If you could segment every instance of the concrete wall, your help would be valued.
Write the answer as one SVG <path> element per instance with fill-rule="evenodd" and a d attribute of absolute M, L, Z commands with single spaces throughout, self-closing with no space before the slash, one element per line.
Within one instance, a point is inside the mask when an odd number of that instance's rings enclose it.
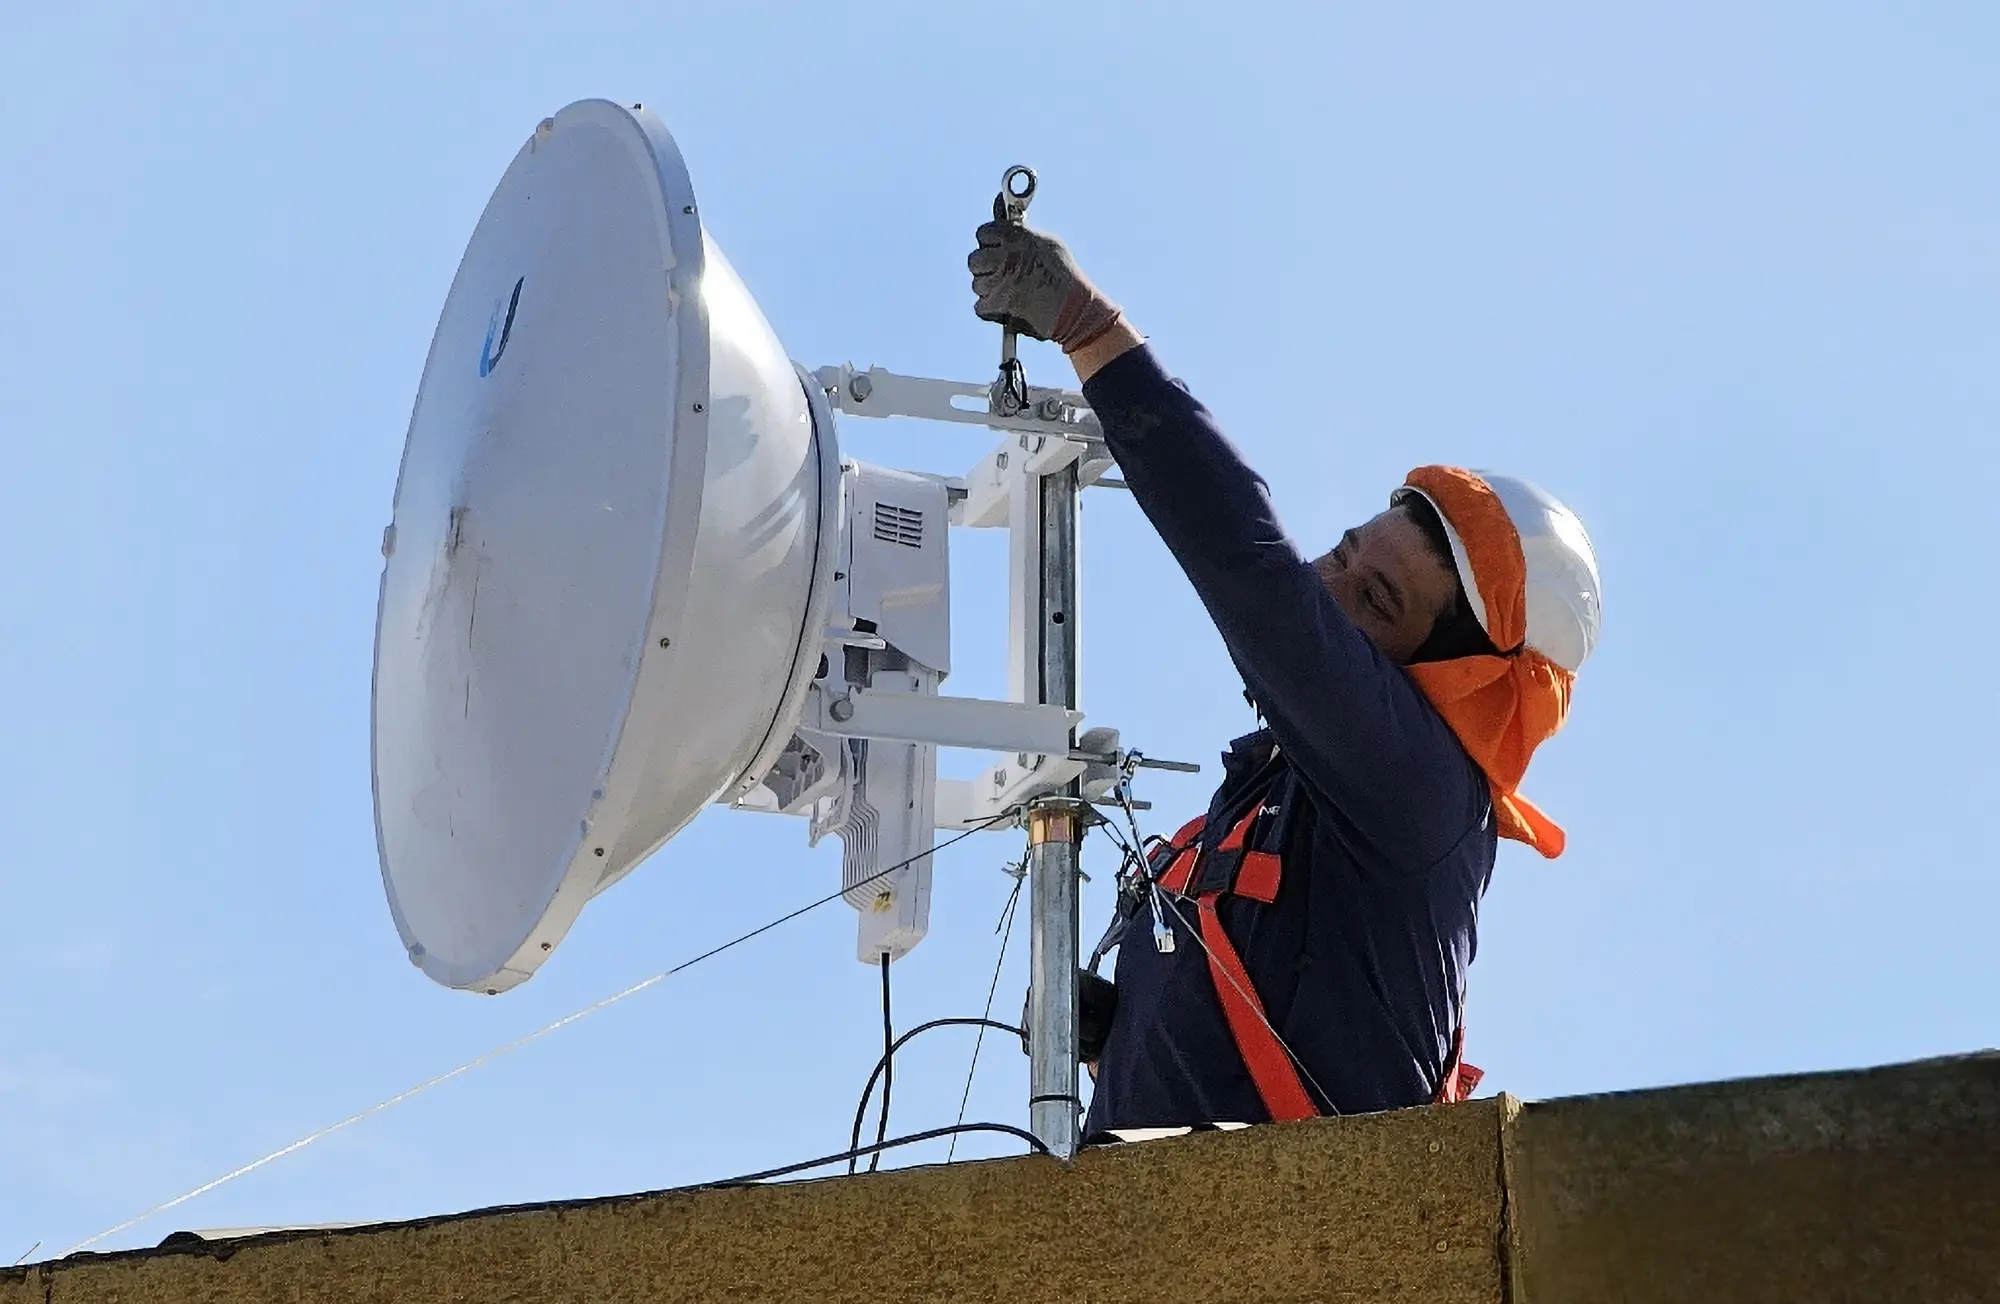
<path fill-rule="evenodd" d="M 2000 1055 L 1856 1073 L 1754 1081 L 1521 1106 L 1511 1100 L 1201 1136 L 1087 1154 L 1070 1167 L 1033 1157 L 759 1188 L 661 1193 L 491 1211 L 377 1227 L 294 1233 L 68 1260 L 0 1272 L 0 1304 L 226 1304 L 248 1300 L 379 1301 L 862 1301 L 885 1304 L 922 1300 L 1229 1301 L 1383 1300 L 1551 1303 L 1670 1300 L 2000 1300 Z"/>
<path fill-rule="evenodd" d="M 1842 1300 L 1947 1302 L 2000 1300 L 2000 1054 L 1858 1072 L 1758 1080 L 1552 1102 L 1525 1107 L 1505 1134 L 1516 1299 L 1541 1304 L 1581 1304 L 1585 1301 Z"/>

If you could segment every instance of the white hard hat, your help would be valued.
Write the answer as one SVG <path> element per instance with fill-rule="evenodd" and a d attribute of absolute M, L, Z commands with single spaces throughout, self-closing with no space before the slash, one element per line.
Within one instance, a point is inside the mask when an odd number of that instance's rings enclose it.
<path fill-rule="evenodd" d="M 1592 545 L 1579 518 L 1568 507 L 1528 480 L 1483 470 L 1474 470 L 1500 501 L 1519 535 L 1525 566 L 1526 644 L 1566 670 L 1577 672 L 1594 647 L 1601 624 L 1600 577 Z M 1480 626 L 1491 632 L 1486 609 L 1463 542 L 1447 516 L 1438 509 L 1461 583 Z M 1417 493 L 1437 509 L 1439 505 L 1420 490 L 1407 486 L 1398 493 Z"/>

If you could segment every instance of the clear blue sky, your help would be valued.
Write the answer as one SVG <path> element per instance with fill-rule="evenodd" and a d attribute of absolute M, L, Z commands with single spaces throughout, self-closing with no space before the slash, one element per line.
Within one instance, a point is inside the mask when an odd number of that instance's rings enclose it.
<path fill-rule="evenodd" d="M 369 806 L 368 684 L 380 533 L 431 328 L 470 228 L 515 149 L 542 116 L 587 95 L 646 101 L 677 133 L 712 228 L 796 358 L 984 380 L 996 338 L 970 315 L 962 256 L 1006 164 L 1040 168 L 1037 221 L 1062 233 L 1271 478 L 1293 533 L 1316 546 L 1373 512 L 1409 466 L 1444 459 L 1527 473 L 1578 508 L 1601 550 L 1608 620 L 1568 729 L 1538 759 L 1527 790 L 1572 832 L 1563 861 L 1503 849 L 1471 978 L 1471 1052 L 1495 1088 L 1533 1097 L 1898 1060 L 1994 1044 L 1995 790 L 1995 484 L 2000 484 L 2000 18 L 1987 6 L 1762 5 L 480 5 L 39 5 L 13 16 L 0 51 L 0 611 L 0 920 L 0 1263 L 42 1240 L 47 1254 L 835 886 L 838 856 L 791 822 L 711 814 L 599 901 L 533 983 L 494 1001 L 434 988 L 404 961 L 380 893 Z M 878 1037 L 875 976 L 852 959 L 852 915 L 835 906 L 119 1238 L 148 1245 L 177 1227 L 381 1218 L 694 1182 L 840 1148 Z M 1207 778 L 1151 780 L 1161 825 L 1201 803 L 1217 749 L 1248 720 L 1218 640 L 1131 505 L 1106 492 L 1088 504 L 1085 707 L 1151 753 L 1210 761 Z M 992 836 L 942 857 L 931 938 L 898 969 L 899 1022 L 980 1009 L 1015 840 Z M 970 1038 L 941 1032 L 897 1074 L 898 1129 L 951 1121 Z M 982 433 L 847 425 L 850 453 L 955 473 L 986 451 Z M 998 606 L 963 600 L 952 692 L 999 691 Z M 1024 1121 L 1025 1059 L 989 1041 L 971 1116 Z M 962 592 L 999 582 L 999 539 L 958 537 Z M 1101 925 L 1111 862 L 1097 856 L 1085 931 Z M 1024 949 L 1018 936 L 998 1012 L 1019 1013 Z M 1170 633 L 1133 655 L 1139 621 Z"/>

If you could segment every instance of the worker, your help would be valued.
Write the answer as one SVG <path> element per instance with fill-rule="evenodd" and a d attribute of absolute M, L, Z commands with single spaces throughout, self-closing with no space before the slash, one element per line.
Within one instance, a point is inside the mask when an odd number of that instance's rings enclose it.
<path fill-rule="evenodd" d="M 1310 561 L 1281 529 L 1266 485 L 1057 238 L 1004 218 L 999 201 L 968 260 L 978 316 L 1060 346 L 1072 363 L 1129 490 L 1193 585 L 1239 670 L 1263 727 L 1232 744 L 1207 814 L 1150 847 L 1137 871 L 1122 876 L 1117 919 L 1100 953 L 1116 944 L 1115 984 L 1099 984 L 1086 1003 L 1111 1009 L 1082 1052 L 1097 1081 L 1083 1133 L 1089 1143 L 1177 1129 L 1349 1114 L 1463 1099 L 1478 1077 L 1462 1058 L 1467 970 L 1475 954 L 1477 913 L 1503 836 L 1555 857 L 1565 834 L 1518 791 L 1532 753 L 1564 723 L 1574 677 L 1595 644 L 1600 623 L 1598 567 L 1581 522 L 1562 504 L 1522 479 L 1441 466 L 1421 467 L 1389 495 L 1388 507 Z"/>

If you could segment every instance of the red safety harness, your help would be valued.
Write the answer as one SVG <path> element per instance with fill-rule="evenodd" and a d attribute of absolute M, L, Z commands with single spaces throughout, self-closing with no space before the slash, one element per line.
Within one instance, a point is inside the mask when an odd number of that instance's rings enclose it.
<path fill-rule="evenodd" d="M 1207 817 L 1192 819 L 1169 842 L 1154 841 L 1147 865 L 1163 890 L 1193 900 L 1213 982 L 1231 1034 L 1272 1121 L 1296 1121 L 1320 1115 L 1291 1055 L 1268 1023 L 1261 1000 L 1219 916 L 1218 903 L 1231 894 L 1267 904 L 1275 902 L 1282 880 L 1286 798 L 1292 786 L 1273 780 L 1257 785 L 1257 797 L 1229 828 L 1222 840 L 1204 854 L 1202 839 Z M 1433 1103 L 1456 1103 L 1467 1098 L 1483 1077 L 1482 1071 L 1463 1062 L 1463 1027 L 1461 1023 Z"/>

